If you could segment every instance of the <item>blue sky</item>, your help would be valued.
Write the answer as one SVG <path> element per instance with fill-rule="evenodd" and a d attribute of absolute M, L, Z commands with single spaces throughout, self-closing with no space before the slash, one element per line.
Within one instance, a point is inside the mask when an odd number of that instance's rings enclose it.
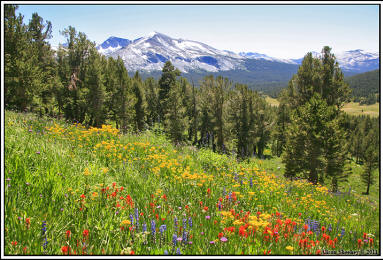
<path fill-rule="evenodd" d="M 110 36 L 116 36 L 132 40 L 148 34 L 153 31 L 161 32 L 172 37 L 200 41 L 218 49 L 229 50 L 236 52 L 245 51 L 257 52 L 280 58 L 300 58 L 310 51 L 320 51 L 323 46 L 328 45 L 336 52 L 357 49 L 372 51 L 379 51 L 379 5 L 373 5 L 65 5 L 61 4 L 53 5 L 19 5 L 18 12 L 24 15 L 24 23 L 28 22 L 33 12 L 37 12 L 43 18 L 52 22 L 53 28 L 53 37 L 50 41 L 53 46 L 66 41 L 59 32 L 71 25 L 78 31 L 84 32 L 90 40 L 100 44 Z"/>

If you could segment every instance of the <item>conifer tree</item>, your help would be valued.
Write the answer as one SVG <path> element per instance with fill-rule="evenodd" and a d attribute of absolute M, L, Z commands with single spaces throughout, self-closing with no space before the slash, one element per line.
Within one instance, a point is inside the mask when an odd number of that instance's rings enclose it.
<path fill-rule="evenodd" d="M 165 128 L 167 133 L 173 142 L 176 144 L 183 142 L 185 139 L 184 132 L 186 128 L 187 130 L 188 124 L 188 120 L 186 116 L 186 109 L 182 103 L 182 94 L 181 89 L 180 82 L 177 81 L 175 85 L 170 88 L 166 111 L 165 118 Z"/>
<path fill-rule="evenodd" d="M 298 72 L 290 81 L 287 89 L 287 93 L 289 108 L 293 110 L 287 138 L 287 143 L 285 152 L 283 157 L 283 161 L 286 165 L 286 176 L 302 175 L 315 185 L 318 181 L 324 183 L 324 176 L 328 177 L 332 179 L 333 188 L 337 189 L 338 181 L 344 180 L 343 171 L 345 164 L 346 155 L 338 150 L 343 147 L 345 136 L 340 128 L 339 117 L 341 113 L 340 109 L 346 100 L 349 93 L 348 85 L 343 82 L 343 75 L 335 58 L 330 52 L 330 48 L 326 46 L 323 49 L 321 58 L 313 58 L 312 54 L 308 53 L 303 60 Z M 299 166 L 292 166 L 297 161 L 299 162 Z M 299 149 L 303 149 L 300 153 Z"/>
<path fill-rule="evenodd" d="M 134 118 L 136 131 L 140 132 L 144 130 L 145 122 L 145 116 L 144 103 L 142 85 L 142 80 L 137 70 L 133 79 L 133 93 L 136 101 L 134 105 L 135 114 Z"/>
<path fill-rule="evenodd" d="M 106 116 L 104 107 L 105 97 L 105 88 L 103 70 L 103 66 L 100 55 L 97 51 L 94 45 L 92 49 L 91 48 L 86 68 L 87 68 L 85 79 L 85 85 L 87 90 L 86 95 L 87 105 L 87 113 L 89 116 L 89 124 L 96 127 L 100 127 L 105 122 Z"/>
<path fill-rule="evenodd" d="M 166 112 L 167 104 L 171 87 L 175 85 L 176 83 L 177 77 L 180 76 L 180 71 L 174 67 L 170 61 L 167 61 L 164 65 L 162 72 L 161 78 L 159 80 L 159 89 L 160 111 L 160 120 L 162 121 Z"/>
<path fill-rule="evenodd" d="M 374 131 L 374 129 L 370 129 L 366 137 L 365 135 L 364 141 L 362 146 L 363 153 L 362 157 L 363 161 L 363 171 L 361 175 L 362 182 L 366 185 L 366 192 L 363 194 L 369 195 L 371 185 L 375 183 L 376 176 L 374 176 L 374 170 L 379 167 L 379 161 L 380 157 L 379 152 L 379 148 L 380 140 L 379 136 L 378 131 Z"/>
<path fill-rule="evenodd" d="M 147 105 L 147 124 L 152 127 L 157 122 L 159 122 L 159 111 L 160 107 L 159 98 L 159 91 L 158 84 L 153 77 L 149 77 L 144 81 L 145 91 L 145 97 Z"/>

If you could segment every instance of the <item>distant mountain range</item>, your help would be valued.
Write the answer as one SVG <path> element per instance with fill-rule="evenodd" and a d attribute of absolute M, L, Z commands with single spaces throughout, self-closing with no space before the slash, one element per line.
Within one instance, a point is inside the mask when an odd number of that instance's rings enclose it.
<path fill-rule="evenodd" d="M 215 72 L 235 70 L 241 70 L 248 71 L 249 67 L 246 64 L 247 60 L 262 60 L 293 65 L 299 65 L 304 57 L 297 59 L 282 59 L 255 52 L 244 52 L 236 53 L 225 50 L 219 50 L 200 42 L 189 40 L 173 38 L 161 33 L 153 32 L 146 36 L 133 40 L 116 37 L 110 37 L 101 44 L 97 46 L 98 51 L 102 54 L 116 58 L 119 56 L 124 60 L 126 66 L 129 71 L 144 71 L 148 72 L 161 70 L 165 62 L 169 60 L 179 69 L 185 73 L 195 71 L 204 72 Z M 340 65 L 343 70 L 352 74 L 364 72 L 379 68 L 379 53 L 372 53 L 358 49 L 335 54 Z M 311 52 L 316 56 L 321 54 L 317 52 Z"/>
<path fill-rule="evenodd" d="M 161 75 L 162 68 L 167 60 L 171 61 L 173 65 L 181 71 L 183 76 L 197 83 L 207 74 L 220 75 L 227 77 L 235 82 L 242 83 L 261 91 L 268 92 L 278 90 L 287 85 L 287 83 L 296 72 L 303 59 L 282 59 L 255 52 L 243 52 L 237 53 L 226 50 L 219 50 L 206 44 L 197 41 L 181 39 L 176 39 L 161 33 L 153 32 L 146 36 L 133 40 L 116 37 L 110 37 L 101 44 L 97 46 L 98 51 L 106 56 L 116 58 L 119 56 L 122 58 L 127 69 L 131 74 L 138 70 L 144 78 L 150 76 L 157 78 Z M 373 70 L 379 69 L 379 54 L 357 49 L 334 54 L 345 75 L 349 76 Z M 318 56 L 321 54 L 312 50 L 313 56 Z"/>

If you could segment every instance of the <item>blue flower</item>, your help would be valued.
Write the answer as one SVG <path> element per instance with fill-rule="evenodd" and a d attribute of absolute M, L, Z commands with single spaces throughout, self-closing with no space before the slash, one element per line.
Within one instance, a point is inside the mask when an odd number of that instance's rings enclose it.
<path fill-rule="evenodd" d="M 164 251 L 164 255 L 168 255 L 169 254 L 167 250 L 165 249 Z"/>
<path fill-rule="evenodd" d="M 179 255 L 181 255 L 181 252 L 179 248 L 177 248 L 176 254 Z"/>
<path fill-rule="evenodd" d="M 177 242 L 177 236 L 178 235 L 174 234 L 172 240 L 174 246 L 176 246 Z"/>
<path fill-rule="evenodd" d="M 193 218 L 189 217 L 189 225 L 191 229 L 192 227 L 192 219 Z"/>

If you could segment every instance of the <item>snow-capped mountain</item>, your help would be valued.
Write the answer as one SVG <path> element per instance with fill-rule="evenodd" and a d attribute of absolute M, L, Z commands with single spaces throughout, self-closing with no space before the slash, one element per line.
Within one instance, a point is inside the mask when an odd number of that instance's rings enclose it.
<path fill-rule="evenodd" d="M 345 51 L 337 53 L 334 53 L 336 59 L 343 71 L 347 72 L 360 73 L 369 71 L 374 70 L 379 68 L 379 53 L 375 52 L 369 52 L 359 49 L 355 50 Z M 296 64 L 300 65 L 304 57 L 297 59 L 290 59 Z M 321 57 L 321 52 L 312 51 L 313 57 Z"/>
<path fill-rule="evenodd" d="M 147 36 L 139 38 L 122 48 L 121 47 L 112 52 L 107 55 L 116 58 L 119 56 L 123 59 L 128 71 L 142 70 L 147 71 L 151 71 L 162 70 L 165 61 L 170 60 L 174 66 L 183 72 L 187 72 L 191 70 L 202 70 L 210 72 L 214 72 L 223 71 L 241 68 L 245 69 L 242 63 L 244 57 L 229 51 L 221 51 L 205 44 L 195 41 L 180 39 L 175 39 L 161 33 L 153 32 Z"/>
<path fill-rule="evenodd" d="M 182 39 L 176 39 L 161 33 L 153 32 L 148 35 L 131 41 L 130 40 L 116 37 L 111 37 L 97 47 L 100 53 L 115 58 L 119 56 L 123 59 L 128 71 L 161 71 L 165 62 L 169 59 L 174 66 L 183 72 L 195 71 L 206 72 L 219 72 L 235 70 L 247 71 L 251 72 L 255 67 L 259 70 L 261 66 L 255 66 L 255 63 L 268 62 L 268 67 L 275 65 L 277 68 L 280 64 L 293 65 L 300 65 L 304 57 L 297 59 L 280 59 L 263 54 L 254 52 L 244 52 L 236 53 L 226 50 L 219 50 L 203 43 L 195 41 Z M 368 52 L 358 49 L 335 54 L 341 68 L 345 71 L 359 73 L 379 68 L 379 53 L 374 53 Z M 313 51 L 314 57 L 319 57 L 322 53 Z"/>
<path fill-rule="evenodd" d="M 379 68 L 379 53 L 377 53 L 369 52 L 358 49 L 357 50 L 353 50 L 342 52 L 338 54 L 335 53 L 336 58 L 339 63 L 340 67 L 344 70 L 359 72 L 365 72 L 377 69 Z"/>
<path fill-rule="evenodd" d="M 265 54 L 262 54 L 254 52 L 239 52 L 239 55 L 245 58 L 252 59 L 263 59 L 265 60 L 279 62 L 292 64 L 296 64 L 297 63 L 290 59 L 281 59 L 269 56 Z"/>
<path fill-rule="evenodd" d="M 131 41 L 127 39 L 117 37 L 111 36 L 113 37 L 110 37 L 101 44 L 97 46 L 97 50 L 101 53 L 105 55 L 107 55 L 128 45 L 132 42 Z"/>

